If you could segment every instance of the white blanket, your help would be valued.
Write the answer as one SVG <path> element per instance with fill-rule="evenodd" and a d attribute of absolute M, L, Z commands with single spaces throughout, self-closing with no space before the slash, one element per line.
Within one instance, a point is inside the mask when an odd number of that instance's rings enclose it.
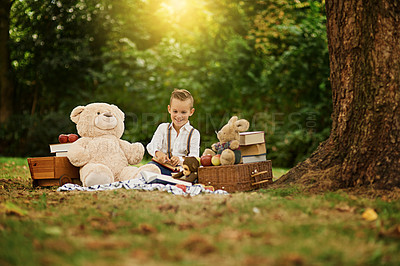
<path fill-rule="evenodd" d="M 138 178 L 125 181 L 120 181 L 109 184 L 97 185 L 89 187 L 84 187 L 74 184 L 69 183 L 65 184 L 57 189 L 58 192 L 73 191 L 102 191 L 118 189 L 123 188 L 127 189 L 131 189 L 151 191 L 157 190 L 162 191 L 166 191 L 175 195 L 187 195 L 194 196 L 198 195 L 202 193 L 217 194 L 228 194 L 226 191 L 222 190 L 211 191 L 204 188 L 204 186 L 197 184 L 190 186 L 186 186 L 186 190 L 181 188 L 174 185 L 152 184 L 146 184 L 143 178 L 142 177 Z"/>

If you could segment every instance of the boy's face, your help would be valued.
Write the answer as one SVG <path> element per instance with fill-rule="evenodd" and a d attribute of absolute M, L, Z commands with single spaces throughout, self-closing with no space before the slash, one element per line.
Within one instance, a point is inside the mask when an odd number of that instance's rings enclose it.
<path fill-rule="evenodd" d="M 180 128 L 185 124 L 188 122 L 190 116 L 194 113 L 195 109 L 192 107 L 191 102 L 189 99 L 184 101 L 182 101 L 178 99 L 172 99 L 171 103 L 168 106 L 168 111 L 171 115 L 171 119 L 175 127 Z"/>

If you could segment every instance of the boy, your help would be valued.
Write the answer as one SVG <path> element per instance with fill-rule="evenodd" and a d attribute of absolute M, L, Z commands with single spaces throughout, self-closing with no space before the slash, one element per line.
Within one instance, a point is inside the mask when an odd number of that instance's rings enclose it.
<path fill-rule="evenodd" d="M 157 159 L 158 161 L 168 163 L 174 166 L 180 165 L 183 160 L 182 156 L 192 156 L 199 157 L 200 141 L 200 133 L 189 124 L 189 117 L 193 115 L 195 109 L 193 108 L 194 100 L 189 91 L 181 89 L 175 89 L 172 93 L 170 99 L 170 103 L 168 106 L 168 111 L 170 114 L 172 122 L 170 123 L 161 123 L 158 127 L 153 136 L 151 141 L 147 146 L 147 150 L 149 154 Z M 158 166 L 163 174 L 170 175 L 173 171 L 154 161 L 149 162 Z"/>

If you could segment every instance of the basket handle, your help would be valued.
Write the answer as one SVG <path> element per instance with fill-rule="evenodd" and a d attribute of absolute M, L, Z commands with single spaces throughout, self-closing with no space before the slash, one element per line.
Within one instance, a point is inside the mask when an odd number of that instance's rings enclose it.
<path fill-rule="evenodd" d="M 253 178 L 259 175 L 266 174 L 270 172 L 268 171 L 264 171 L 258 172 L 256 168 L 253 172 L 252 170 L 251 177 Z M 273 183 L 272 182 L 272 178 L 268 179 L 266 179 L 261 181 L 255 182 L 251 184 L 253 186 L 269 182 Z"/>
<path fill-rule="evenodd" d="M 269 182 L 273 182 L 272 181 L 271 179 L 268 179 L 264 180 L 250 184 L 253 186 L 265 183 Z"/>
<path fill-rule="evenodd" d="M 251 177 L 253 177 L 264 174 L 268 173 L 268 171 L 265 171 L 257 172 L 257 170 L 256 170 L 251 173 Z"/>

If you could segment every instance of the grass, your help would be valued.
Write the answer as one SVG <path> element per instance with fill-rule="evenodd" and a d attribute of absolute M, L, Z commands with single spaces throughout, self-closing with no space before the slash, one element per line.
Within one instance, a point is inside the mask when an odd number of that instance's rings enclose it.
<path fill-rule="evenodd" d="M 400 265 L 400 201 L 373 199 L 350 195 L 340 191 L 314 195 L 303 193 L 299 187 L 289 187 L 226 195 L 201 195 L 194 197 L 175 196 L 164 192 L 129 191 L 124 189 L 101 192 L 56 192 L 56 188 L 32 188 L 26 160 L 19 158 L 0 158 L 0 265 L 134 265 L 138 264 L 147 265 Z M 378 213 L 378 219 L 369 222 L 361 217 L 366 208 L 372 208 Z M 276 177 L 287 171 L 283 169 L 273 170 Z"/>

